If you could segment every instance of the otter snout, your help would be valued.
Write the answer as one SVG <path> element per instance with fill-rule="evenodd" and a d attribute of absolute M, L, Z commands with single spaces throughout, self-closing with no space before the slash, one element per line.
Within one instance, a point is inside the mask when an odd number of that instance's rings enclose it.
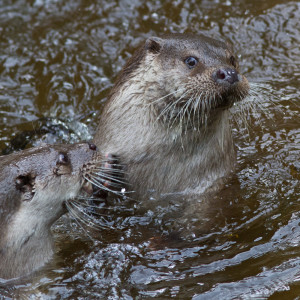
<path fill-rule="evenodd" d="M 231 68 L 220 68 L 213 73 L 213 78 L 215 81 L 216 82 L 220 84 L 233 84 L 240 81 L 239 75 L 237 71 L 235 69 Z"/>

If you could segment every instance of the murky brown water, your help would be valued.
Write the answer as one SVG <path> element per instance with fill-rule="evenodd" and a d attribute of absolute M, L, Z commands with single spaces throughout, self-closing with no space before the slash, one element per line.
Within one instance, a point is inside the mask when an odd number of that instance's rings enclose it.
<path fill-rule="evenodd" d="M 300 2 L 277 0 L 255 1 L 216 1 L 199 0 L 156 1 L 126 0 L 122 1 L 56 0 L 5 0 L 0 2 L 0 150 L 7 152 L 42 142 L 71 142 L 89 138 L 95 129 L 98 117 L 114 78 L 137 44 L 146 37 L 168 31 L 181 31 L 202 32 L 216 37 L 223 36 L 231 39 L 241 56 L 240 63 L 245 74 L 252 82 L 260 82 L 271 94 L 261 100 L 263 109 L 252 113 L 249 129 L 239 120 L 233 121 L 234 138 L 239 152 L 237 168 L 225 188 L 213 199 L 209 200 L 211 208 L 202 220 L 197 213 L 189 215 L 188 238 L 183 240 L 173 236 L 161 240 L 157 237 L 170 235 L 170 225 L 180 213 L 180 208 L 168 203 L 144 212 L 137 210 L 132 214 L 129 203 L 124 211 L 110 212 L 109 219 L 115 228 L 90 233 L 92 240 L 88 238 L 85 232 L 73 224 L 71 229 L 65 217 L 54 228 L 58 252 L 52 262 L 37 277 L 26 283 L 0 289 L 0 295 L 14 297 L 20 296 L 45 299 L 66 298 L 153 299 L 247 299 L 255 297 L 275 299 L 294 299 L 300 296 L 300 215 L 299 211 L 300 145 L 300 47 Z M 158 245 L 149 242 L 152 237 L 156 238 Z"/>

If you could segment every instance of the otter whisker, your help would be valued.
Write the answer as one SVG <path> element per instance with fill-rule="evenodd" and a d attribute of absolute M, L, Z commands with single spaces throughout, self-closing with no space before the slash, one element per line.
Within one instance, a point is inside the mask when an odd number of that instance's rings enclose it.
<path fill-rule="evenodd" d="M 71 211 L 71 215 L 72 215 L 75 222 L 84 230 L 86 235 L 92 240 L 93 240 L 91 236 L 89 235 L 87 231 L 84 227 L 83 225 L 85 225 L 87 227 L 99 230 L 101 230 L 104 228 L 112 228 L 106 225 L 98 226 L 100 225 L 95 224 L 94 220 L 87 214 L 81 211 L 81 210 L 78 212 L 75 211 L 79 209 L 73 207 Z"/>
<path fill-rule="evenodd" d="M 254 98 L 252 95 L 252 100 L 251 98 L 248 103 L 247 98 L 243 106 L 247 109 L 249 114 L 252 113 L 257 115 L 258 113 L 258 109 L 265 115 L 267 116 L 270 112 L 269 109 L 264 107 L 261 102 L 261 99 L 257 98 Z"/>
<path fill-rule="evenodd" d="M 73 215 L 78 225 L 80 225 L 83 230 L 85 230 L 86 234 L 90 237 L 87 232 L 78 222 L 80 222 L 88 227 L 94 228 L 96 229 L 100 229 L 100 230 L 104 228 L 112 228 L 111 226 L 104 224 L 106 225 L 101 224 L 101 225 L 95 223 L 95 220 L 80 207 L 80 206 L 73 202 L 67 204 L 72 204 L 71 211 L 70 211 Z M 83 218 L 81 215 L 81 214 L 84 216 Z"/>
<path fill-rule="evenodd" d="M 192 96 L 191 110 L 192 118 L 192 126 L 193 130 L 197 128 L 198 130 L 198 127 L 196 123 L 196 111 L 195 102 L 197 101 L 196 99 L 196 95 L 195 92 Z"/>
<path fill-rule="evenodd" d="M 218 104 L 218 102 L 216 98 L 218 96 L 219 99 L 221 97 L 220 93 L 216 93 L 218 94 L 214 94 L 213 97 L 213 103 L 212 104 L 213 106 L 217 106 Z"/>
<path fill-rule="evenodd" d="M 119 183 L 115 183 L 110 180 L 117 180 L 113 177 L 109 178 L 105 178 L 96 176 L 96 178 L 93 174 L 89 174 L 89 177 L 84 177 L 87 181 L 101 190 L 103 190 L 107 192 L 110 192 L 116 195 L 121 196 L 126 196 L 126 198 L 131 199 L 127 194 L 134 193 L 134 191 L 126 191 L 126 189 L 121 187 L 124 185 L 128 185 L 129 184 L 121 181 L 120 180 L 121 186 Z M 107 180 L 111 182 L 109 182 L 109 187 L 105 185 L 104 186 L 104 182 Z M 116 190 L 109 188 L 112 187 L 118 189 L 122 189 L 120 190 Z"/>
<path fill-rule="evenodd" d="M 187 120 L 185 128 L 187 132 L 189 124 L 189 123 L 191 124 L 191 128 L 193 128 L 193 121 L 191 117 L 191 107 L 193 103 L 193 97 L 191 97 L 187 102 L 187 104 L 185 110 L 183 112 L 184 117 L 185 115 L 187 116 Z"/>
<path fill-rule="evenodd" d="M 162 102 L 160 101 L 166 98 L 174 95 L 179 92 L 181 92 L 185 90 L 184 86 L 183 88 L 181 88 L 171 92 L 168 94 L 153 101 L 152 101 L 146 105 L 152 105 L 158 102 Z"/>
<path fill-rule="evenodd" d="M 123 207 L 118 206 L 108 207 L 107 206 L 103 207 L 99 207 L 95 205 L 91 205 L 91 204 L 85 202 L 79 201 L 76 200 L 76 203 L 80 206 L 82 206 L 86 208 L 96 209 L 97 211 L 100 210 L 104 210 L 117 211 L 121 210 L 123 212 L 125 211 L 132 212 L 132 209 L 126 208 L 122 206 Z M 106 216 L 106 214 L 103 214 L 96 212 L 93 211 L 92 214 L 95 215 L 95 214 L 101 216 Z"/>
<path fill-rule="evenodd" d="M 186 87 L 187 91 L 191 91 L 190 92 L 189 100 L 188 98 L 186 105 L 185 103 L 186 109 L 184 111 L 184 115 L 187 111 L 188 108 L 190 110 L 188 111 L 190 114 L 193 109 L 190 108 L 192 107 L 188 107 L 192 104 L 194 104 L 197 94 L 197 90 L 193 85 L 189 84 Z M 193 105 L 194 110 L 195 109 L 195 105 Z"/>
<path fill-rule="evenodd" d="M 186 122 L 185 121 L 186 114 L 185 114 L 187 109 L 189 105 L 190 99 L 188 99 L 185 104 L 180 110 L 179 115 L 180 113 L 180 121 L 181 127 L 183 127 L 182 124 L 186 124 L 185 131 L 186 132 L 188 125 L 189 119 L 188 115 L 187 118 L 188 118 Z"/>
<path fill-rule="evenodd" d="M 173 107 L 177 107 L 176 106 L 185 96 L 188 92 L 187 91 L 184 93 L 177 99 L 173 102 L 172 102 L 165 107 L 159 115 L 158 114 L 157 120 L 161 118 L 162 116 L 166 116 L 166 118 L 168 118 L 167 113 L 168 115 L 168 111 L 169 113 Z M 169 118 L 172 117 L 171 115 Z"/>
<path fill-rule="evenodd" d="M 237 125 L 238 124 L 242 121 L 243 126 L 247 131 L 249 136 L 250 121 L 250 117 L 251 115 L 255 117 L 255 120 L 259 123 L 261 128 L 263 129 L 263 127 L 261 123 L 261 119 L 259 116 L 259 111 L 261 111 L 264 115 L 268 116 L 271 112 L 266 111 L 266 109 L 262 104 L 261 102 L 262 98 L 258 97 L 259 98 L 255 98 L 252 93 L 248 93 L 250 94 L 244 99 L 242 103 L 240 103 L 235 107 L 233 115 Z"/>
<path fill-rule="evenodd" d="M 166 117 L 164 118 L 166 119 L 172 118 L 172 116 L 168 116 L 169 112 L 170 114 L 171 108 L 174 106 L 175 107 L 177 103 L 178 103 L 180 99 L 179 99 L 174 102 L 172 102 L 166 105 L 166 106 L 160 113 L 157 117 L 156 120 L 156 122 L 160 120 L 162 117 Z"/>
<path fill-rule="evenodd" d="M 278 105 L 278 103 L 275 103 L 270 96 L 279 100 L 280 100 L 279 96 L 277 96 L 272 88 L 269 84 L 265 83 L 264 84 L 251 82 L 250 85 L 250 89 L 249 94 L 254 96 L 262 102 L 264 102 L 264 97 L 267 96 L 268 96 L 268 102 L 273 103 L 276 108 L 277 109 L 282 111 L 280 112 L 284 114 L 284 112 L 281 105 Z"/>
<path fill-rule="evenodd" d="M 125 181 L 120 180 L 113 176 L 111 176 L 107 174 L 104 177 L 102 173 L 95 173 L 91 172 L 89 175 L 89 176 L 94 178 L 95 180 L 99 180 L 106 181 L 106 180 L 110 181 L 110 185 L 115 185 L 113 186 L 119 187 L 126 184 Z"/>
<path fill-rule="evenodd" d="M 113 175 L 111 175 L 107 173 L 107 174 L 102 171 L 99 172 L 98 170 L 93 170 L 89 173 L 92 174 L 100 178 L 107 179 L 111 179 L 113 181 L 121 183 L 121 184 L 125 184 L 125 182 L 119 177 L 117 177 Z M 115 174 L 118 175 L 123 175 L 123 174 L 121 171 L 119 174 Z"/>
<path fill-rule="evenodd" d="M 201 120 L 200 115 L 201 109 L 203 98 L 203 91 L 200 91 L 200 95 L 199 96 L 199 91 L 196 91 L 196 95 L 195 96 L 197 100 L 196 101 L 194 107 L 195 105 L 195 113 L 197 109 L 197 113 L 198 124 L 197 129 L 199 133 L 200 131 Z"/>
<path fill-rule="evenodd" d="M 99 181 L 94 178 L 84 177 L 86 180 L 100 189 L 105 190 L 105 191 L 114 193 L 118 195 L 120 195 L 120 192 L 116 191 L 110 189 L 104 185 Z"/>
<path fill-rule="evenodd" d="M 168 117 L 166 113 L 166 118 L 168 122 L 167 123 L 167 130 L 170 130 L 176 122 L 177 118 L 178 118 L 179 112 L 176 112 L 177 109 L 176 106 L 180 100 L 179 98 L 178 100 L 171 105 L 170 106 L 168 112 L 167 110 L 168 115 Z M 174 117 L 175 114 L 175 119 Z"/>
<path fill-rule="evenodd" d="M 180 128 L 182 128 L 182 121 L 181 123 L 182 118 L 181 117 L 182 109 L 179 109 L 179 112 L 177 113 L 175 119 L 174 117 L 172 124 L 170 121 L 168 124 L 168 128 L 172 128 L 173 126 L 176 123 L 178 116 L 180 121 L 179 123 Z M 188 92 L 187 90 L 186 92 L 170 106 L 170 110 L 172 107 L 176 107 L 177 104 L 185 97 Z M 171 119 L 170 120 L 171 122 Z"/>
<path fill-rule="evenodd" d="M 105 208 L 97 207 L 99 206 L 89 204 L 75 200 L 72 200 L 72 203 L 75 204 L 78 209 L 80 208 L 80 212 L 84 213 L 82 214 L 87 214 L 87 212 L 84 212 L 83 209 L 84 208 L 96 209 L 97 210 L 103 209 Z M 93 215 L 102 216 L 106 216 L 106 214 L 101 213 L 93 211 Z"/>
<path fill-rule="evenodd" d="M 183 115 L 185 116 L 187 112 L 187 117 L 188 117 L 186 125 L 186 131 L 188 126 L 189 121 L 191 123 L 191 127 L 193 128 L 193 124 L 191 116 L 191 107 L 193 103 L 193 97 L 192 97 L 186 102 L 185 106 L 187 107 L 183 110 Z"/>
<path fill-rule="evenodd" d="M 196 123 L 196 111 L 195 102 L 197 102 L 197 99 L 195 94 L 194 93 L 192 97 L 193 99 L 191 109 L 192 118 L 193 124 L 192 123 L 193 129 L 193 130 L 197 128 L 198 128 L 198 127 Z"/>
<path fill-rule="evenodd" d="M 110 172 L 111 173 L 117 174 L 120 175 L 124 175 L 127 173 L 122 170 L 118 169 L 114 169 L 102 167 L 99 167 L 95 166 L 94 168 L 93 166 L 93 171 L 96 170 L 94 171 L 98 171 L 105 174 Z"/>
<path fill-rule="evenodd" d="M 90 208 L 100 210 L 105 210 L 116 211 L 120 210 L 123 212 L 125 211 L 132 212 L 132 209 L 126 208 L 122 206 L 121 208 L 119 207 L 110 207 L 104 206 L 106 207 L 101 207 L 87 203 L 86 199 L 82 197 L 83 198 L 77 197 L 77 199 L 71 201 L 77 201 L 78 205 L 88 208 Z M 95 198 L 89 198 L 88 202 L 89 201 L 96 202 L 100 202 L 104 203 L 104 201 L 103 199 Z M 104 214 L 103 216 L 105 216 Z M 93 213 L 94 215 L 94 212 Z"/>
<path fill-rule="evenodd" d="M 84 231 L 86 236 L 91 240 L 93 240 L 92 238 L 87 231 L 82 225 L 83 224 L 80 224 L 85 222 L 76 212 L 74 207 L 73 207 L 71 202 L 67 201 L 66 204 L 67 209 L 69 213 L 69 214 L 79 227 Z"/>
<path fill-rule="evenodd" d="M 93 196 L 88 196 L 80 195 L 75 198 L 81 201 L 91 201 L 104 202 L 104 199 L 100 198 L 96 198 Z"/>
<path fill-rule="evenodd" d="M 246 118 L 246 116 L 254 115 L 257 122 L 261 123 L 261 118 L 259 118 L 259 111 L 268 118 L 272 112 L 268 106 L 271 103 L 275 104 L 271 98 L 270 100 L 270 96 L 278 98 L 274 93 L 270 87 L 265 84 L 255 83 L 250 83 L 250 89 L 247 97 L 243 101 L 243 102 L 236 107 L 235 106 L 234 115 L 237 115 L 239 119 L 243 121 L 247 128 L 249 128 L 249 124 Z M 283 114 L 285 112 L 276 104 L 276 110 Z M 245 95 L 240 91 L 239 97 L 242 99 Z M 267 98 L 269 102 L 265 102 L 265 98 Z M 238 118 L 234 116 L 235 119 Z M 263 128 L 263 126 L 260 127 Z"/>
<path fill-rule="evenodd" d="M 242 108 L 238 111 L 237 111 L 233 114 L 232 114 L 235 120 L 236 124 L 240 124 L 239 123 L 240 120 L 244 125 L 244 126 L 248 132 L 249 134 L 249 129 L 248 129 L 250 126 L 249 122 L 247 120 L 248 113 L 244 111 L 246 110 L 244 106 L 243 108 Z"/>
<path fill-rule="evenodd" d="M 203 106 L 202 104 L 201 118 L 202 122 L 205 126 L 206 129 L 207 126 L 207 118 L 209 114 L 209 110 L 208 107 L 210 106 L 209 103 L 210 101 L 209 100 L 210 98 L 208 93 L 210 92 L 206 91 L 205 90 L 205 95 L 204 95 L 205 97 L 203 103 L 202 101 Z"/>
<path fill-rule="evenodd" d="M 95 164 L 96 165 L 93 167 L 97 168 L 101 168 L 99 167 L 106 169 L 104 170 L 111 169 L 103 166 L 104 165 Z M 114 163 L 110 163 L 111 165 L 121 168 L 124 166 L 122 164 Z M 104 162 L 106 162 L 105 160 Z"/>
<path fill-rule="evenodd" d="M 111 171 L 112 169 L 109 167 L 102 166 L 96 165 L 92 168 L 101 170 L 106 171 Z M 124 165 L 118 164 L 111 164 L 115 167 L 122 168 L 123 166 Z M 125 172 L 121 169 L 116 169 L 118 168 L 114 169 L 113 168 L 113 171 L 120 172 L 124 173 Z"/>

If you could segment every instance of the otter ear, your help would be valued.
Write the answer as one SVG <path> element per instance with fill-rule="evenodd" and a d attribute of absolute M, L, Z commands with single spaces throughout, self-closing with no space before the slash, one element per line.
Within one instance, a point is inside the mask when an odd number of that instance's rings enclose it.
<path fill-rule="evenodd" d="M 35 191 L 35 175 L 31 174 L 27 174 L 25 175 L 21 175 L 16 178 L 15 183 L 16 188 L 21 194 L 21 201 L 30 201 L 34 197 Z"/>
<path fill-rule="evenodd" d="M 161 48 L 163 44 L 163 39 L 156 37 L 151 37 L 147 39 L 145 43 L 145 49 L 151 52 L 156 54 L 159 53 Z"/>

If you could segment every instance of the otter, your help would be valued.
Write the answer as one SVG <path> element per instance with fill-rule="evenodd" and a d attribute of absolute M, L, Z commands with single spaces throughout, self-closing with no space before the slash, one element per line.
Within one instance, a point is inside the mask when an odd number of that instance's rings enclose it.
<path fill-rule="evenodd" d="M 53 241 L 50 229 L 52 224 L 67 212 L 65 204 L 68 200 L 76 197 L 82 187 L 90 195 L 92 191 L 91 183 L 95 182 L 104 189 L 108 189 L 112 178 L 110 160 L 98 152 L 94 144 L 84 142 L 70 145 L 45 145 L 4 156 L 0 156 L 0 226 L 1 230 L 0 241 L 0 278 L 7 279 L 16 278 L 33 272 L 49 261 L 53 254 Z"/>
<path fill-rule="evenodd" d="M 94 139 L 95 145 L 101 145 L 102 151 L 117 153 L 126 168 L 127 179 L 138 198 L 149 197 L 149 191 L 158 195 L 173 193 L 189 193 L 198 194 L 219 189 L 224 177 L 228 175 L 234 164 L 235 153 L 229 120 L 229 108 L 247 96 L 249 89 L 248 81 L 239 71 L 238 61 L 231 44 L 202 35 L 171 34 L 160 37 L 151 37 L 133 54 L 120 73 L 104 107 Z"/>

